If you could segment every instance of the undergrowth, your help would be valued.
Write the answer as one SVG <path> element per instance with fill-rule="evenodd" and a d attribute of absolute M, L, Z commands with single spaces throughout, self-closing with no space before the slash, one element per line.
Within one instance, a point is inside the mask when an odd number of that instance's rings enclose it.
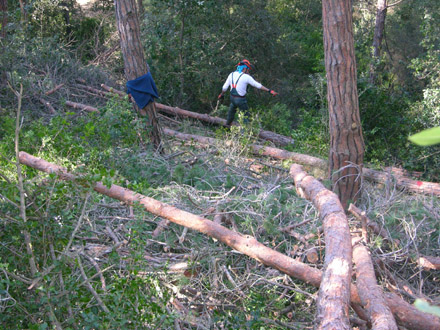
<path fill-rule="evenodd" d="M 147 328 L 170 329 L 177 327 L 200 329 L 303 329 L 312 327 L 315 311 L 316 289 L 278 271 L 271 269 L 207 236 L 184 228 L 148 213 L 138 205 L 124 205 L 86 188 L 22 165 L 25 191 L 18 190 L 14 146 L 15 121 L 2 116 L 0 151 L 1 155 L 0 188 L 0 261 L 1 323 L 8 329 L 47 329 L 59 323 L 64 329 L 130 329 Z M 38 120 L 25 123 L 20 131 L 20 149 L 66 168 L 77 175 L 85 175 L 83 182 L 93 183 L 100 180 L 109 185 L 114 183 L 211 220 L 220 215 L 222 225 L 241 233 L 251 235 L 267 246 L 308 264 L 307 253 L 313 247 L 319 256 L 313 267 L 321 268 L 324 256 L 324 243 L 317 211 L 310 202 L 298 197 L 288 173 L 289 163 L 256 157 L 250 153 L 249 144 L 257 141 L 258 118 L 248 124 L 214 132 L 189 120 L 178 125 L 163 118 L 161 124 L 189 133 L 217 137 L 218 144 L 202 146 L 194 142 L 175 140 L 163 135 L 166 155 L 155 154 L 148 146 L 142 120 L 135 115 L 129 103 L 123 99 L 112 99 L 95 114 L 66 112 L 49 120 Z M 373 257 L 381 261 L 380 283 L 386 288 L 397 278 L 406 281 L 414 297 L 423 296 L 438 302 L 438 271 L 424 271 L 416 262 L 418 255 L 439 255 L 439 208 L 438 198 L 404 194 L 390 184 L 380 187 L 364 183 L 364 196 L 359 204 L 369 217 L 387 230 L 398 243 L 394 246 L 371 233 L 370 247 Z M 29 232 L 32 242 L 32 251 L 39 271 L 33 275 L 30 268 L 30 256 L 23 241 L 23 232 Z M 20 196 L 25 196 L 27 222 L 23 221 L 20 204 Z M 349 218 L 353 231 L 361 226 L 357 219 Z M 294 223 L 299 226 L 289 231 L 281 230 Z"/>

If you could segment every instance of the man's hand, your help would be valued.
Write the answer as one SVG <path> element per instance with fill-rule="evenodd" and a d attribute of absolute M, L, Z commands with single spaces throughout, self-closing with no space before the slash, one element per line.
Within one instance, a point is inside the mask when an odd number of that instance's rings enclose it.
<path fill-rule="evenodd" d="M 224 98 L 224 94 L 222 93 L 220 93 L 218 97 L 218 100 L 222 100 Z"/>
<path fill-rule="evenodd" d="M 269 93 L 273 96 L 275 96 L 279 94 L 273 90 L 269 90 Z"/>

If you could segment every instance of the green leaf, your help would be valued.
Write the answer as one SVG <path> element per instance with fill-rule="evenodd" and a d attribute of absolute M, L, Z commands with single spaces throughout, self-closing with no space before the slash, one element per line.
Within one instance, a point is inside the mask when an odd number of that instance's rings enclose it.
<path fill-rule="evenodd" d="M 424 146 L 428 146 L 440 143 L 440 127 L 437 127 L 425 130 L 424 130 L 409 137 L 409 140 L 414 143 L 418 145 Z"/>
<path fill-rule="evenodd" d="M 440 317 L 440 307 L 432 305 L 430 305 L 427 301 L 420 299 L 416 299 L 414 303 L 414 306 L 421 311 L 427 313 L 435 315 Z"/>

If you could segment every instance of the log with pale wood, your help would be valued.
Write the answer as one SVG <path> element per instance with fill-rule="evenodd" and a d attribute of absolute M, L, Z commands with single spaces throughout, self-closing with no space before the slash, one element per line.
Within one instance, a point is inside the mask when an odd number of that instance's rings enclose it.
<path fill-rule="evenodd" d="M 356 284 L 360 298 L 367 312 L 372 325 L 372 329 L 377 330 L 398 330 L 395 319 L 385 301 L 381 288 L 378 286 L 372 261 L 368 251 L 366 247 L 360 243 L 353 245 L 353 260 L 356 266 Z"/>
<path fill-rule="evenodd" d="M 379 183 L 387 183 L 394 179 L 397 187 L 412 192 L 431 195 L 440 196 L 440 184 L 431 182 L 419 181 L 400 176 L 394 176 L 390 173 L 381 172 L 363 167 L 363 177 L 371 181 Z M 251 147 L 254 153 L 284 160 L 291 160 L 297 163 L 314 167 L 317 167 L 326 170 L 328 165 L 326 160 L 315 157 L 288 151 L 281 149 L 272 147 L 268 147 L 254 144 Z M 201 136 L 182 133 L 167 129 L 164 133 L 178 138 L 184 140 L 193 140 L 203 144 L 207 144 L 207 138 Z M 216 142 L 217 140 L 213 138 L 208 138 L 211 144 Z"/>
<path fill-rule="evenodd" d="M 319 167 L 325 166 L 326 162 L 316 157 L 306 155 L 288 151 L 276 148 L 270 147 L 254 144 L 250 145 L 250 146 L 254 154 L 265 156 L 269 156 L 277 159 L 290 160 L 302 164 Z M 222 145 L 225 143 L 218 140 L 218 139 L 196 135 L 191 134 L 183 133 L 173 130 L 164 127 L 163 132 L 164 134 L 175 137 L 182 140 L 191 141 L 195 141 L 201 144 L 208 145 Z"/>
<path fill-rule="evenodd" d="M 317 325 L 316 329 L 349 329 L 349 320 L 350 288 L 352 268 L 352 251 L 350 235 L 350 231 L 347 218 L 343 208 L 336 194 L 324 187 L 318 180 L 304 172 L 300 165 L 295 164 L 290 167 L 290 175 L 294 181 L 297 191 L 301 197 L 311 200 L 319 212 L 323 225 L 325 240 L 325 252 L 324 271 L 321 282 L 317 303 Z"/>
<path fill-rule="evenodd" d="M 218 117 L 214 117 L 207 114 L 204 114 L 193 112 L 175 107 L 167 106 L 156 102 L 156 106 L 159 111 L 172 115 L 191 118 L 217 125 L 226 126 L 226 120 Z M 295 142 L 292 138 L 285 136 L 269 131 L 263 130 L 259 130 L 259 138 L 270 141 L 278 145 L 284 146 L 292 144 Z M 233 125 L 237 125 L 235 122 Z"/>
<path fill-rule="evenodd" d="M 440 270 L 440 257 L 428 256 L 420 256 L 417 261 L 418 261 L 418 264 L 426 270 Z"/>
<path fill-rule="evenodd" d="M 264 264 L 279 270 L 288 275 L 310 284 L 316 287 L 320 286 L 322 274 L 320 270 L 304 264 L 265 246 L 249 235 L 244 235 L 232 231 L 210 220 L 176 208 L 116 185 L 108 188 L 99 181 L 92 186 L 95 191 L 129 204 L 139 203 L 149 212 L 156 215 L 188 228 L 193 229 L 212 237 Z M 392 311 L 398 323 L 410 330 L 440 330 L 440 318 L 422 312 L 393 294 L 385 294 L 386 303 Z M 22 151 L 18 154 L 20 163 L 44 172 L 57 174 L 62 179 L 71 181 L 77 179 L 74 175 L 67 172 L 65 168 L 48 162 Z M 351 302 L 357 304 L 361 303 L 356 286 L 351 285 Z"/>
<path fill-rule="evenodd" d="M 85 105 L 83 104 L 70 101 L 66 101 L 66 105 L 76 109 L 84 110 L 89 112 L 93 112 L 100 113 L 100 112 L 96 107 L 88 106 L 90 105 Z"/>

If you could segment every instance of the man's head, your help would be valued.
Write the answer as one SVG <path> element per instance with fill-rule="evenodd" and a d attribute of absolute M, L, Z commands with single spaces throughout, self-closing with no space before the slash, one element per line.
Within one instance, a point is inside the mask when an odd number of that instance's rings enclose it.
<path fill-rule="evenodd" d="M 237 66 L 238 67 L 242 67 L 242 71 L 246 73 L 249 73 L 255 70 L 255 67 L 246 59 L 244 59 L 238 63 Z"/>

